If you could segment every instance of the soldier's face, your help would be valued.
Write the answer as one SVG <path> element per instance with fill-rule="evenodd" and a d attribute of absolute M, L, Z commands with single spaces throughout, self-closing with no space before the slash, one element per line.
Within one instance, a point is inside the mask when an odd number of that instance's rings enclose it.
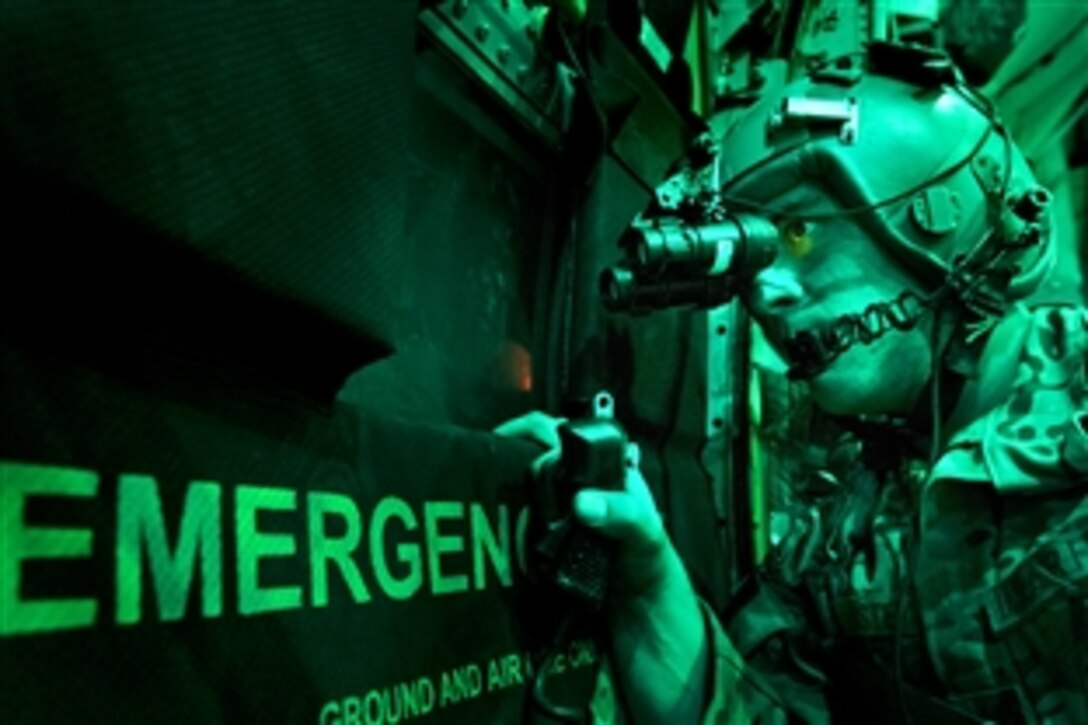
<path fill-rule="evenodd" d="M 781 351 L 785 340 L 803 330 L 825 326 L 844 314 L 860 314 L 870 303 L 891 301 L 905 290 L 918 291 L 915 284 L 851 219 L 841 218 L 810 223 L 807 238 L 790 244 L 780 254 L 773 265 L 759 273 L 747 301 L 754 318 L 762 326 L 771 344 Z M 833 414 L 907 413 L 912 409 L 929 376 L 932 360 L 927 323 L 907 332 L 892 331 L 867 346 L 857 342 L 810 382 L 814 402 Z"/>

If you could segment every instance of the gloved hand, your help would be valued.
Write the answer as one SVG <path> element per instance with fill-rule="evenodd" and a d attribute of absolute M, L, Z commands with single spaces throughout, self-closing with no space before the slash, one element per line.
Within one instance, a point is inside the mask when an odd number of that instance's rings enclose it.
<path fill-rule="evenodd" d="M 613 591 L 622 599 L 636 598 L 654 593 L 668 574 L 667 568 L 678 564 L 647 483 L 639 470 L 639 447 L 633 443 L 628 445 L 626 474 L 623 491 L 583 490 L 576 495 L 573 504 L 574 515 L 582 524 L 620 542 L 614 569 Z M 534 476 L 556 462 L 560 454 L 558 429 L 566 420 L 540 412 L 532 412 L 498 426 L 494 433 L 536 441 L 546 449 L 532 464 Z"/>
<path fill-rule="evenodd" d="M 581 490 L 573 501 L 574 514 L 583 524 L 620 542 L 612 570 L 612 591 L 607 605 L 611 643 L 610 658 L 633 723 L 698 722 L 705 708 L 708 653 L 703 614 L 679 556 L 669 540 L 647 484 L 638 469 L 639 457 L 636 444 L 629 447 L 624 491 Z M 533 464 L 536 474 L 559 457 L 559 427 L 566 421 L 536 411 L 498 426 L 495 433 L 537 441 L 547 449 Z"/>

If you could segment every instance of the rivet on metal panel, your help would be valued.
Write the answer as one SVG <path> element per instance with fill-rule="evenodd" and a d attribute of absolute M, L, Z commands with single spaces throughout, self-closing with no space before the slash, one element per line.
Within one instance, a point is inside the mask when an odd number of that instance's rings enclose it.
<path fill-rule="evenodd" d="M 549 14 L 549 8 L 542 6 L 536 6 L 530 12 L 528 21 L 525 26 L 526 35 L 535 42 L 540 40 Z"/>
<path fill-rule="evenodd" d="M 507 46 L 501 46 L 497 51 L 497 59 L 500 64 L 504 64 L 508 62 L 510 58 L 511 54 L 511 49 Z"/>
<path fill-rule="evenodd" d="M 455 17 L 459 19 L 464 17 L 467 13 L 469 6 L 468 0 L 456 0 L 453 4 L 453 13 Z"/>
<path fill-rule="evenodd" d="M 482 23 L 475 29 L 475 36 L 478 42 L 483 43 L 486 41 L 490 34 L 490 28 L 488 24 Z"/>

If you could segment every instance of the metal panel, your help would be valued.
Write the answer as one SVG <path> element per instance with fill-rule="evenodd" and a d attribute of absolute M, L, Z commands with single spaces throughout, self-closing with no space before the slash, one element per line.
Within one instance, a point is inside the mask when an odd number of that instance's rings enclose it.
<path fill-rule="evenodd" d="M 567 69 L 540 52 L 541 17 L 522 4 L 496 0 L 469 2 L 465 0 L 445 0 L 420 13 L 421 27 L 438 45 L 448 51 L 466 72 L 502 103 L 512 116 L 536 134 L 550 147 L 557 150 L 567 126 L 571 91 Z"/>
<path fill-rule="evenodd" d="M 544 362 L 553 241 L 557 216 L 553 177 L 546 150 L 535 137 L 503 122 L 507 110 L 428 43 L 417 53 L 412 120 L 405 132 L 411 143 L 404 160 L 409 196 L 402 250 L 406 263 L 402 305 L 394 325 L 401 343 L 395 355 L 353 375 L 341 392 L 341 400 L 419 420 L 487 428 L 533 407 L 543 407 L 543 392 L 552 372 Z"/>

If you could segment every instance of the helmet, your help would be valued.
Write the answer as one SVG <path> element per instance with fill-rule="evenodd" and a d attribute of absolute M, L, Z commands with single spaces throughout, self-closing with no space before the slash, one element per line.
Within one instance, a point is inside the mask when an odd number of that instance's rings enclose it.
<path fill-rule="evenodd" d="M 818 73 L 764 96 L 724 137 L 719 161 L 724 205 L 732 209 L 754 211 L 781 222 L 796 224 L 849 215 L 918 281 L 922 289 L 941 299 L 956 298 L 985 315 L 997 315 L 1008 301 L 1025 297 L 1038 287 L 1055 262 L 1046 206 L 1049 199 L 985 98 L 965 86 L 950 63 L 928 50 L 919 67 L 944 68 L 944 73 L 903 73 L 903 59 L 899 57 L 899 75 Z"/>

